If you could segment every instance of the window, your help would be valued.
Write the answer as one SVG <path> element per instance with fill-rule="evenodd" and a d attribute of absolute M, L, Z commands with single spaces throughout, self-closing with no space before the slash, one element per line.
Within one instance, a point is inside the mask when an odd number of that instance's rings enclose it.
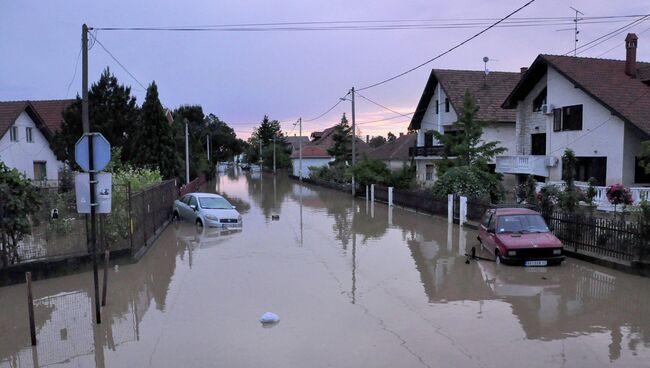
<path fill-rule="evenodd" d="M 550 231 L 541 215 L 506 215 L 504 216 L 500 216 L 498 222 L 498 229 L 497 233 L 545 233 Z"/>
<path fill-rule="evenodd" d="M 26 141 L 29 142 L 33 142 L 32 132 L 32 128 L 30 127 L 26 127 Z"/>
<path fill-rule="evenodd" d="M 434 165 L 426 165 L 425 172 L 425 180 L 428 181 L 433 181 L 434 179 Z"/>
<path fill-rule="evenodd" d="M 450 110 L 450 103 L 448 98 L 446 98 L 445 101 L 445 112 L 449 112 Z"/>
<path fill-rule="evenodd" d="M 576 175 L 574 179 L 577 181 L 587 182 L 591 177 L 595 178 L 598 186 L 604 186 L 606 181 L 606 175 L 607 157 L 576 157 Z"/>
<path fill-rule="evenodd" d="M 561 131 L 582 130 L 583 105 L 574 105 L 572 106 L 566 106 L 559 109 L 554 109 L 553 112 L 554 117 L 553 128 L 554 131 Z"/>
<path fill-rule="evenodd" d="M 645 172 L 645 167 L 641 165 L 640 161 L 643 159 L 639 157 L 635 157 L 635 171 L 634 182 L 640 184 L 649 184 L 650 182 L 650 174 Z"/>
<path fill-rule="evenodd" d="M 193 196 L 190 196 L 189 205 L 192 206 L 196 206 L 198 209 L 198 203 L 197 199 Z"/>
<path fill-rule="evenodd" d="M 191 196 L 189 195 L 185 195 L 181 200 L 181 202 L 185 203 L 185 204 L 189 205 L 189 203 Z"/>
<path fill-rule="evenodd" d="M 46 162 L 42 161 L 34 161 L 33 163 L 34 175 L 34 180 L 45 180 L 47 179 L 46 166 Z"/>
<path fill-rule="evenodd" d="M 12 126 L 10 129 L 10 140 L 16 142 L 14 141 L 18 141 L 18 130 L 16 126 Z"/>
<path fill-rule="evenodd" d="M 435 111 L 436 115 L 439 114 L 439 100 L 435 100 Z"/>
<path fill-rule="evenodd" d="M 537 133 L 535 134 L 531 134 L 531 155 L 545 155 L 546 153 L 546 134 L 544 133 Z"/>
<path fill-rule="evenodd" d="M 424 146 L 427 147 L 431 147 L 433 146 L 434 138 L 433 133 L 430 131 L 428 131 L 424 133 Z"/>
<path fill-rule="evenodd" d="M 547 88 L 544 88 L 540 93 L 533 101 L 533 112 L 537 112 L 542 111 L 542 107 L 545 103 L 546 105 L 547 97 Z"/>
<path fill-rule="evenodd" d="M 489 224 L 490 219 L 492 215 L 492 211 L 488 210 L 484 215 L 483 219 L 482 220 L 482 225 L 486 227 L 487 228 Z"/>

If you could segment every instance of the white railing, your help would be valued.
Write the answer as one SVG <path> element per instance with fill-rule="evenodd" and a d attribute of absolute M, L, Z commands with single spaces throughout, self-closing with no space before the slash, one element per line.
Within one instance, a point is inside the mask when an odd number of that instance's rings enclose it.
<path fill-rule="evenodd" d="M 596 190 L 596 195 L 594 198 L 594 204 L 596 204 L 599 209 L 608 210 L 613 210 L 614 206 L 608 201 L 606 193 L 607 191 L 607 186 L 593 186 Z M 650 187 L 629 187 L 633 202 L 633 205 L 638 205 L 643 199 L 650 200 Z M 561 190 L 564 190 L 565 183 L 562 181 L 550 181 L 552 182 L 541 183 L 537 183 L 536 188 L 538 192 L 544 185 L 552 185 L 557 187 Z M 576 187 L 586 193 L 589 185 L 585 183 L 576 183 Z"/>
<path fill-rule="evenodd" d="M 547 156 L 529 155 L 516 155 L 514 156 L 500 156 L 496 157 L 496 172 L 511 174 L 530 174 L 538 176 L 549 177 L 548 169 L 546 166 Z"/>

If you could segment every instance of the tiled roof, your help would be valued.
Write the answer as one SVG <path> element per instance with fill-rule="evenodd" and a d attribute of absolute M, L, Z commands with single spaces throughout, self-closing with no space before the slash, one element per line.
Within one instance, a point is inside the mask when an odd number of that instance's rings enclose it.
<path fill-rule="evenodd" d="M 62 113 L 66 107 L 76 100 L 41 100 L 39 101 L 10 101 L 0 102 L 0 137 L 2 137 L 23 111 L 27 111 L 30 116 L 35 122 L 38 127 L 44 131 L 46 137 L 50 137 L 55 131 L 59 129 L 63 121 Z"/>
<path fill-rule="evenodd" d="M 518 100 L 522 99 L 545 74 L 549 66 L 556 70 L 575 85 L 611 111 L 615 115 L 639 128 L 646 133 L 650 135 L 650 87 L 647 83 L 650 78 L 650 63 L 644 62 L 636 62 L 638 78 L 633 78 L 625 74 L 625 60 L 615 60 L 565 56 L 539 55 L 520 82 L 504 102 L 503 106 L 509 108 L 515 108 Z"/>
<path fill-rule="evenodd" d="M 409 160 L 409 148 L 414 146 L 417 138 L 417 134 L 411 133 L 402 136 L 391 142 L 388 142 L 370 151 L 367 156 L 369 159 L 380 160 L 398 160 L 405 161 Z"/>
<path fill-rule="evenodd" d="M 289 137 L 285 137 L 285 139 L 286 143 L 295 149 L 299 147 L 301 140 L 303 146 L 309 143 L 309 137 L 305 136 L 287 136 Z"/>
<path fill-rule="evenodd" d="M 335 126 L 322 130 L 320 138 L 309 142 L 309 145 L 314 146 L 318 146 L 326 150 L 330 148 L 334 145 L 334 138 Z M 355 148 L 358 156 L 365 153 L 369 152 L 372 148 L 360 138 L 356 137 Z"/>
<path fill-rule="evenodd" d="M 303 146 L 302 153 L 302 158 L 326 158 L 330 157 L 326 150 L 318 146 L 309 145 L 307 146 Z M 300 157 L 298 150 L 295 150 L 291 157 L 296 158 Z"/>
<path fill-rule="evenodd" d="M 410 125 L 410 129 L 420 129 L 424 115 L 434 94 L 436 88 L 439 82 L 454 109 L 458 113 L 462 107 L 465 92 L 469 91 L 479 109 L 477 113 L 477 119 L 485 121 L 504 122 L 516 122 L 515 112 L 501 107 L 502 103 L 520 79 L 521 74 L 517 72 L 491 72 L 486 76 L 484 71 L 452 70 L 433 69 L 430 75 Z"/>

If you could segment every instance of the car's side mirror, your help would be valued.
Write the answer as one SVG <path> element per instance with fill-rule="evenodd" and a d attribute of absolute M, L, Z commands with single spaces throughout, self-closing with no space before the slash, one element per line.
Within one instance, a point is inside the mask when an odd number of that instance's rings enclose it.
<path fill-rule="evenodd" d="M 236 205 L 235 207 L 233 204 L 232 209 L 236 209 Z"/>
<path fill-rule="evenodd" d="M 493 228 L 489 228 L 488 227 L 487 232 L 493 234 L 495 233 L 495 229 Z"/>
<path fill-rule="evenodd" d="M 197 209 L 197 206 L 195 205 L 190 205 L 190 208 L 194 211 L 198 210 Z"/>

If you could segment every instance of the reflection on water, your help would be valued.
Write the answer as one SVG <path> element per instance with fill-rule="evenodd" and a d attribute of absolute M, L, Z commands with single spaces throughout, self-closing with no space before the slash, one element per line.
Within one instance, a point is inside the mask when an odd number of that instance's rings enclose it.
<path fill-rule="evenodd" d="M 227 366 L 511 366 L 520 365 L 545 366 L 642 366 L 650 354 L 650 281 L 571 259 L 559 267 L 531 269 L 498 265 L 485 261 L 465 263 L 467 249 L 477 245 L 475 231 L 452 225 L 441 219 L 350 197 L 346 194 L 299 183 L 278 175 L 229 171 L 216 177 L 210 188 L 229 197 L 244 216 L 244 230 L 197 229 L 189 224 L 173 223 L 138 264 L 115 267 L 109 274 L 109 305 L 103 309 L 104 323 L 96 327 L 92 319 L 92 281 L 88 273 L 40 281 L 34 283 L 38 347 L 30 348 L 23 285 L 0 288 L 0 366 L 206 366 L 218 361 Z M 256 318 L 269 307 L 283 315 L 283 324 L 261 332 Z M 502 355 L 502 351 L 528 352 L 524 354 Z M 280 221 L 269 221 L 272 214 L 280 215 Z"/>

